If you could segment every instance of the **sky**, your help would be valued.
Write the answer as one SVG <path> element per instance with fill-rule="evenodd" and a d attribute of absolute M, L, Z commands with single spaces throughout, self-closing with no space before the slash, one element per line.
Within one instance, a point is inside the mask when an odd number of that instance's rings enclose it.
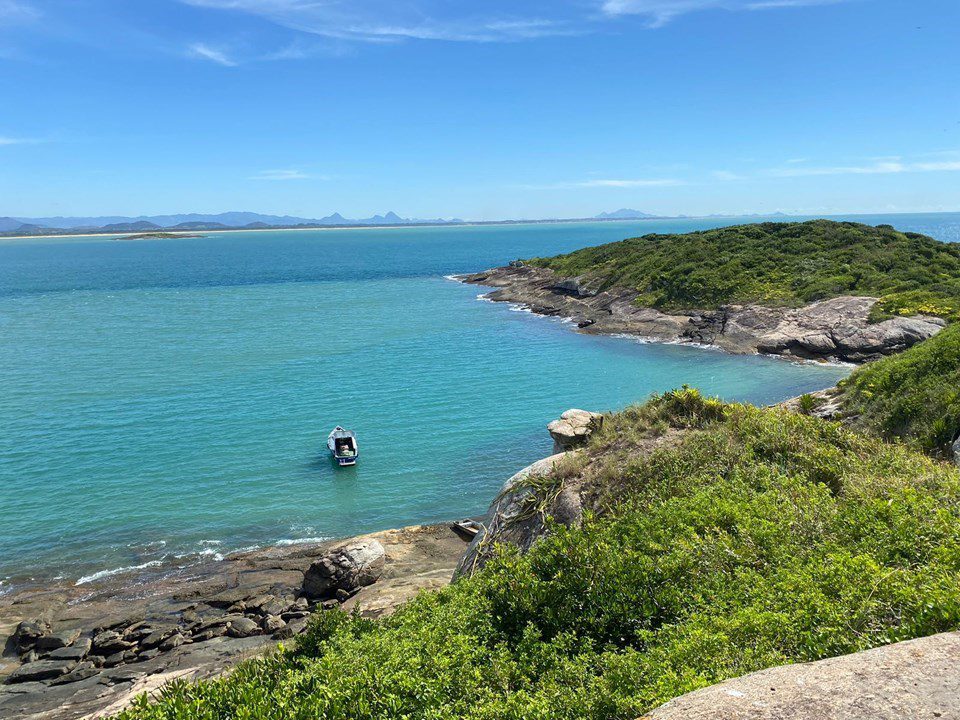
<path fill-rule="evenodd" d="M 335 212 L 356 218 L 392 210 L 411 218 L 457 217 L 477 220 L 587 216 L 624 207 L 660 214 L 960 211 L 960 0 L 295 0 L 0 0 L 0 216 L 125 215 L 243 210 L 318 218 Z"/>

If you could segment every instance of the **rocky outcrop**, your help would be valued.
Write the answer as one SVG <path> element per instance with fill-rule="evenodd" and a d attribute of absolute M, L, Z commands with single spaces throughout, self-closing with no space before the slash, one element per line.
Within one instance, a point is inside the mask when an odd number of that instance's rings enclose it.
<path fill-rule="evenodd" d="M 960 633 L 953 632 L 899 643 L 867 651 L 811 663 L 783 666 L 761 671 L 696 691 L 672 700 L 646 716 L 642 720 L 901 720 L 908 718 L 960 718 L 960 674 L 956 671 L 960 658 Z"/>
<path fill-rule="evenodd" d="M 297 636 L 305 629 L 312 613 L 360 610 L 366 618 L 388 614 L 423 588 L 437 589 L 449 583 L 454 568 L 467 544 L 445 524 L 379 532 L 358 540 L 375 539 L 384 548 L 387 562 L 380 580 L 344 600 L 310 598 L 301 593 L 304 576 L 313 562 L 331 553 L 331 544 L 285 546 L 241 553 L 192 567 L 186 572 L 137 580 L 118 575 L 81 587 L 67 581 L 0 595 L 0 637 L 7 636 L 0 663 L 0 717 L 30 720 L 72 720 L 79 717 L 111 715 L 126 706 L 140 692 L 156 690 L 165 680 L 210 678 L 244 659 Z"/>
<path fill-rule="evenodd" d="M 604 288 L 598 279 L 588 277 L 564 278 L 547 269 L 520 265 L 500 268 L 457 278 L 464 282 L 497 288 L 485 296 L 491 300 L 522 304 L 538 314 L 571 318 L 584 332 L 610 334 L 626 333 L 659 341 L 713 345 L 738 354 L 763 353 L 813 359 L 863 362 L 901 351 L 937 333 L 945 324 L 943 320 L 931 317 L 895 318 L 872 324 L 868 317 L 878 299 L 867 297 L 837 297 L 800 308 L 773 308 L 755 305 L 729 305 L 716 310 L 667 313 L 636 305 L 637 293 L 631 289 L 612 287 Z"/>
<path fill-rule="evenodd" d="M 602 426 L 603 418 L 602 414 L 576 409 L 571 409 L 564 412 L 560 418 L 548 424 L 547 428 L 554 442 L 554 453 L 562 453 L 583 446 L 592 434 Z"/>
<path fill-rule="evenodd" d="M 535 482 L 547 478 L 565 461 L 575 455 L 576 451 L 555 454 L 530 465 L 509 478 L 491 505 L 481 525 L 481 529 L 471 542 L 455 571 L 454 577 L 468 576 L 485 565 L 493 555 L 497 545 L 508 544 L 525 551 L 547 532 L 547 516 L 568 526 L 580 523 L 583 511 L 579 484 L 575 482 L 559 482 L 554 485 Z"/>
<path fill-rule="evenodd" d="M 324 598 L 339 597 L 345 600 L 362 587 L 370 585 L 377 581 L 383 573 L 385 562 L 385 552 L 383 547 L 376 539 L 365 539 L 356 541 L 334 549 L 328 554 L 311 564 L 304 576 L 303 591 L 310 598 Z"/>
<path fill-rule="evenodd" d="M 952 445 L 952 449 L 954 461 L 960 467 L 960 437 L 959 435 Z"/>

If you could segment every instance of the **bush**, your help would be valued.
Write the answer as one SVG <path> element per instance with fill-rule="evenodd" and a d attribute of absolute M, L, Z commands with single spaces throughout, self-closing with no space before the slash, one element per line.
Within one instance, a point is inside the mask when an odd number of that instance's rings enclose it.
<path fill-rule="evenodd" d="M 926 314 L 952 318 L 960 316 L 960 244 L 946 244 L 916 233 L 901 233 L 888 226 L 872 227 L 855 223 L 817 220 L 803 223 L 763 223 L 722 228 L 680 235 L 651 235 L 584 249 L 566 255 L 530 260 L 531 264 L 550 268 L 565 276 L 589 275 L 598 279 L 600 287 L 630 287 L 638 292 L 637 304 L 668 310 L 708 309 L 731 303 L 756 303 L 771 306 L 795 306 L 847 294 L 881 297 L 874 319 L 898 315 Z"/>
<path fill-rule="evenodd" d="M 439 592 L 423 593 L 389 617 L 374 622 L 332 611 L 316 616 L 298 648 L 246 663 L 224 679 L 169 687 L 154 705 L 144 698 L 120 717 L 127 720 L 255 718 L 259 720 L 385 718 L 476 719 L 635 718 L 676 695 L 734 676 L 784 662 L 813 660 L 960 627 L 960 473 L 901 446 L 893 446 L 849 432 L 837 424 L 775 410 L 717 403 L 685 388 L 610 418 L 588 450 L 582 481 L 615 477 L 620 484 L 619 503 L 602 515 L 588 515 L 579 529 L 558 528 L 524 556 L 504 549 L 482 572 Z M 648 454 L 630 453 L 654 433 L 681 432 L 679 441 Z"/>
<path fill-rule="evenodd" d="M 860 368 L 841 384 L 843 410 L 851 417 L 850 422 L 855 428 L 891 439 L 900 439 L 926 452 L 946 457 L 954 440 L 960 433 L 960 325 L 951 325 L 933 337 L 900 354 L 885 358 Z"/>

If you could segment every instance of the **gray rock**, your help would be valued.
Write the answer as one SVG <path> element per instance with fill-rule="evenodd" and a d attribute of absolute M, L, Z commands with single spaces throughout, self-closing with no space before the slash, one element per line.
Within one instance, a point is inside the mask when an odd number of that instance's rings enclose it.
<path fill-rule="evenodd" d="M 36 644 L 36 648 L 41 651 L 50 650 L 54 650 L 70 646 L 80 635 L 80 629 L 74 629 L 70 630 L 63 630 L 45 635 L 37 639 Z"/>
<path fill-rule="evenodd" d="M 675 699 L 644 716 L 645 720 L 892 720 L 960 717 L 960 673 L 956 672 L 960 657 L 960 633 L 946 633 L 816 662 L 783 666 L 764 670 L 693 692 Z"/>
<path fill-rule="evenodd" d="M 227 634 L 227 627 L 225 624 L 208 628 L 193 635 L 192 638 L 193 642 L 198 643 L 206 641 L 217 637 L 221 637 Z"/>
<path fill-rule="evenodd" d="M 87 655 L 89 650 L 89 646 L 85 647 L 81 645 L 73 647 L 61 647 L 49 653 L 46 658 L 53 660 L 70 660 L 79 661 L 84 659 Z"/>
<path fill-rule="evenodd" d="M 161 651 L 157 648 L 152 648 L 154 649 L 145 650 L 137 654 L 137 661 L 140 662 L 151 660 L 155 658 L 161 654 Z"/>
<path fill-rule="evenodd" d="M 338 547 L 310 565 L 304 576 L 303 591 L 307 596 L 317 598 L 328 598 L 336 595 L 338 590 L 349 592 L 374 583 L 381 577 L 385 567 L 385 552 L 383 547 L 378 541 L 370 539 L 361 539 Z"/>
<path fill-rule="evenodd" d="M 41 620 L 23 621 L 19 623 L 13 635 L 13 640 L 20 651 L 25 651 L 35 646 L 37 641 L 43 636 L 49 633 L 51 629 L 49 623 Z"/>
<path fill-rule="evenodd" d="M 31 649 L 24 653 L 20 657 L 20 661 L 25 664 L 34 662 L 39 659 L 39 655 L 35 649 Z"/>
<path fill-rule="evenodd" d="M 169 628 L 162 628 L 154 631 L 139 643 L 141 649 L 151 649 L 159 646 L 170 637 L 176 633 L 176 630 Z"/>
<path fill-rule="evenodd" d="M 282 618 L 275 615 L 266 615 L 260 624 L 265 633 L 272 634 L 287 626 L 286 623 Z"/>
<path fill-rule="evenodd" d="M 78 682 L 89 678 L 99 674 L 100 671 L 92 662 L 87 661 L 77 664 L 75 668 L 66 674 L 60 676 L 51 681 L 50 685 L 57 685 Z"/>
<path fill-rule="evenodd" d="M 579 484 L 575 481 L 563 484 L 559 491 L 542 512 L 530 512 L 531 506 L 539 504 L 536 490 L 529 482 L 530 478 L 549 474 L 558 462 L 574 455 L 577 451 L 559 453 L 543 459 L 523 469 L 507 480 L 500 493 L 494 500 L 481 524 L 482 528 L 471 542 L 455 570 L 454 577 L 468 576 L 483 566 L 490 558 L 495 547 L 500 544 L 512 544 L 524 552 L 548 532 L 547 516 L 567 526 L 578 526 L 583 512 Z"/>
<path fill-rule="evenodd" d="M 259 625 L 254 621 L 248 618 L 242 617 L 231 622 L 227 628 L 227 632 L 231 637 L 240 638 L 248 637 L 259 633 L 260 629 Z"/>
<path fill-rule="evenodd" d="M 282 640 L 291 638 L 295 635 L 293 630 L 290 626 L 286 625 L 272 634 L 272 639 L 278 640 Z"/>
<path fill-rule="evenodd" d="M 281 615 L 282 620 L 287 621 L 294 620 L 310 616 L 311 612 L 307 610 L 296 610 L 283 613 Z"/>
<path fill-rule="evenodd" d="M 98 634 L 93 638 L 91 652 L 95 654 L 107 657 L 117 653 L 125 651 L 134 647 L 135 643 L 123 639 L 119 632 L 112 630 L 107 630 Z"/>
<path fill-rule="evenodd" d="M 960 467 L 960 436 L 958 436 L 952 446 L 953 458 L 955 463 Z"/>
<path fill-rule="evenodd" d="M 69 672 L 76 666 L 76 662 L 68 660 L 41 660 L 23 665 L 16 669 L 8 678 L 8 683 L 18 683 L 47 680 L 59 677 Z"/>
<path fill-rule="evenodd" d="M 179 633 L 175 633 L 165 639 L 159 644 L 158 649 L 162 652 L 167 652 L 176 648 L 184 644 L 185 643 L 185 639 L 183 635 Z"/>
<path fill-rule="evenodd" d="M 563 413 L 559 419 L 550 423 L 547 428 L 554 441 L 554 453 L 561 453 L 584 445 L 592 434 L 602 427 L 603 415 L 578 409 L 569 409 Z"/>
<path fill-rule="evenodd" d="M 116 667 L 124 662 L 124 652 L 122 651 L 113 654 L 104 658 L 101 667 L 108 668 Z"/>

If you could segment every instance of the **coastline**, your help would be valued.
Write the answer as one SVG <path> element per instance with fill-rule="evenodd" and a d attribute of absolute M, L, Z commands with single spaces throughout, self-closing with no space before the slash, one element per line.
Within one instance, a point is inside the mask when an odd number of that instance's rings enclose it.
<path fill-rule="evenodd" d="M 511 265 L 452 277 L 454 281 L 491 288 L 478 299 L 511 304 L 535 314 L 557 318 L 575 325 L 578 332 L 637 339 L 642 342 L 686 345 L 738 354 L 758 354 L 783 357 L 794 360 L 848 364 L 859 364 L 900 352 L 938 333 L 947 323 L 931 316 L 897 317 L 872 323 L 870 315 L 877 297 L 839 296 L 800 307 L 771 307 L 756 305 L 731 305 L 709 310 L 676 311 L 669 313 L 636 304 L 637 291 L 620 287 L 603 288 L 597 278 L 561 277 L 551 270 L 516 262 Z"/>
<path fill-rule="evenodd" d="M 369 618 L 385 615 L 423 589 L 438 589 L 448 584 L 468 543 L 446 523 L 388 530 L 337 540 L 274 546 L 233 553 L 180 568 L 160 567 L 109 575 L 81 584 L 67 580 L 13 590 L 0 597 L 0 635 L 7 640 L 0 662 L 0 717 L 37 718 L 64 720 L 117 711 L 141 692 L 152 690 L 173 678 L 196 679 L 214 676 L 246 658 L 264 652 L 277 643 L 277 633 L 261 632 L 242 637 L 223 633 L 209 638 L 185 636 L 185 641 L 158 654 L 147 651 L 114 667 L 97 668 L 94 675 L 63 684 L 33 682 L 2 684 L 21 664 L 11 637 L 20 622 L 48 622 L 54 633 L 79 630 L 81 638 L 92 637 L 105 628 L 135 628 L 141 623 L 154 630 L 182 628 L 191 617 L 206 619 L 207 624 L 233 613 L 243 613 L 245 605 L 271 596 L 285 608 L 286 636 L 294 636 L 304 628 L 313 601 L 299 600 L 305 569 L 336 546 L 362 540 L 377 540 L 385 550 L 385 569 L 381 579 L 341 602 L 324 600 L 323 608 L 338 606 L 348 613 L 356 609 Z M 303 605 L 294 611 L 295 600 Z M 247 616 L 257 617 L 248 607 Z"/>

